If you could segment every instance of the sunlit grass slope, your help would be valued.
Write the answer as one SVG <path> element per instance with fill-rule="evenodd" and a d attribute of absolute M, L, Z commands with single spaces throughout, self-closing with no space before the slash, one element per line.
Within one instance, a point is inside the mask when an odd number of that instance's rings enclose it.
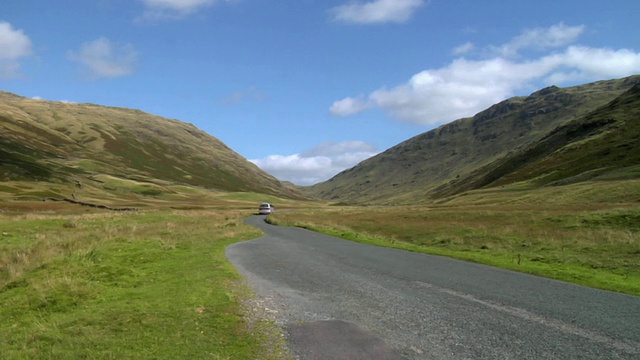
<path fill-rule="evenodd" d="M 494 105 L 472 117 L 455 121 L 407 140 L 339 174 L 327 181 L 305 189 L 308 193 L 330 201 L 355 204 L 414 204 L 418 202 L 428 202 L 465 191 L 532 180 L 531 186 L 543 186 L 564 181 L 568 183 L 589 180 L 597 176 L 606 177 L 640 162 L 638 129 L 638 106 L 640 95 L 637 90 L 640 76 L 633 76 L 628 78 L 604 81 L 567 88 L 549 87 L 525 97 L 515 97 Z"/>
<path fill-rule="evenodd" d="M 43 182 L 55 184 L 73 183 L 77 180 L 97 184 L 91 177 L 99 174 L 138 181 L 163 181 L 225 191 L 249 191 L 287 197 L 300 197 L 293 186 L 282 183 L 235 152 L 216 138 L 190 124 L 149 114 L 136 110 L 87 104 L 76 104 L 29 99 L 0 91 L 0 181 L 12 181 Z"/>

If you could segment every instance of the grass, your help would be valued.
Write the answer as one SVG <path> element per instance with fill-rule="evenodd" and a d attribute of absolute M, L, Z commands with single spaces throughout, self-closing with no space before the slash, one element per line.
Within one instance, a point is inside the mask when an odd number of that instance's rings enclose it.
<path fill-rule="evenodd" d="M 245 302 L 252 296 L 235 269 L 226 261 L 223 248 L 234 242 L 259 236 L 257 229 L 242 225 L 243 218 L 255 212 L 258 202 L 272 200 L 280 211 L 268 218 L 275 224 L 299 226 L 356 241 L 466 260 L 634 295 L 640 295 L 640 212 L 637 180 L 599 182 L 531 190 L 508 187 L 470 192 L 427 205 L 374 207 L 331 206 L 310 202 L 279 199 L 254 193 L 231 193 L 199 191 L 180 185 L 155 184 L 174 193 L 144 199 L 129 195 L 131 200 L 141 201 L 145 212 L 110 213 L 59 202 L 0 202 L 0 347 L 3 359 L 109 359 L 120 358 L 157 359 L 209 358 L 214 359 L 266 359 L 287 358 L 280 335 L 268 320 L 251 317 L 256 310 Z M 8 198 L 47 188 L 39 184 L 5 183 Z M 102 183 L 85 181 L 80 197 L 94 196 Z M 117 185 L 130 190 L 144 187 L 145 182 L 131 181 Z"/>
<path fill-rule="evenodd" d="M 63 211 L 21 212 L 6 210 L 0 213 L 0 343 L 3 359 L 204 359 L 246 359 L 281 358 L 267 325 L 248 319 L 242 302 L 251 295 L 241 282 L 241 277 L 225 258 L 224 248 L 234 242 L 259 236 L 259 230 L 241 224 L 247 211 L 170 210 L 129 213 L 106 213 L 93 211 L 80 214 L 70 207 Z"/>
<path fill-rule="evenodd" d="M 163 179 L 166 185 L 172 183 L 225 191 L 250 191 L 268 193 L 273 195 L 288 194 L 292 197 L 302 197 L 292 186 L 285 186 L 272 177 L 267 176 L 251 163 L 230 149 L 217 139 L 190 124 L 145 113 L 137 110 L 102 106 L 90 104 L 71 104 L 29 99 L 6 93 L 0 93 L 0 126 L 3 136 L 3 147 L 0 151 L 0 182 L 31 182 L 64 183 L 76 177 L 83 180 L 90 176 L 110 175 L 115 178 L 148 178 L 158 185 L 155 179 Z M 95 182 L 93 186 L 100 196 L 110 195 L 120 199 L 135 195 L 145 198 L 164 197 L 171 195 L 162 188 L 146 189 L 127 188 L 127 184 L 115 189 L 110 186 L 101 187 Z M 10 200 L 35 200 L 35 197 L 17 196 Z"/>
<path fill-rule="evenodd" d="M 614 206 L 598 204 L 582 205 L 550 205 L 538 204 L 516 205 L 511 204 L 467 205 L 437 205 L 414 207 L 354 207 L 326 208 L 270 215 L 269 221 L 275 224 L 302 227 L 351 240 L 370 244 L 450 257 L 552 278 L 592 287 L 640 296 L 640 209 L 636 204 Z"/>

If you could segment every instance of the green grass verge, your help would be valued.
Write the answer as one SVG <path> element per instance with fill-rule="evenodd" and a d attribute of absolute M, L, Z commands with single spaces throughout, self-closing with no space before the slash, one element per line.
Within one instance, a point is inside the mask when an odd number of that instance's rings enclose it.
<path fill-rule="evenodd" d="M 593 208 L 534 206 L 468 206 L 395 207 L 320 209 L 290 213 L 279 213 L 269 216 L 269 221 L 274 224 L 301 227 L 350 240 L 369 244 L 449 257 L 551 278 L 597 288 L 640 296 L 640 210 L 636 206 L 622 209 L 601 209 Z"/>
<path fill-rule="evenodd" d="M 0 304 L 0 347 L 3 359 L 250 359 L 269 358 L 266 335 L 249 327 L 242 304 L 243 299 L 250 295 L 241 283 L 239 274 L 225 258 L 224 248 L 234 242 L 259 236 L 257 229 L 242 225 L 243 214 L 238 212 L 176 211 L 124 214 L 94 214 L 73 216 L 37 215 L 3 215 L 0 219 Z"/>

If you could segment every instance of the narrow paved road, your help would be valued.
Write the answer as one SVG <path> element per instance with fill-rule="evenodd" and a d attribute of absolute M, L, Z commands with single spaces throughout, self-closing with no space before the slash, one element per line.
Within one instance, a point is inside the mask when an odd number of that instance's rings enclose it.
<path fill-rule="evenodd" d="M 227 250 L 228 259 L 242 272 L 261 299 L 263 305 L 285 327 L 292 352 L 302 359 L 640 359 L 640 298 L 591 289 L 551 280 L 450 259 L 355 243 L 301 229 L 271 226 L 263 221 L 264 217 L 257 216 L 247 219 L 247 223 L 263 230 L 266 235 L 262 238 L 232 245 Z"/>

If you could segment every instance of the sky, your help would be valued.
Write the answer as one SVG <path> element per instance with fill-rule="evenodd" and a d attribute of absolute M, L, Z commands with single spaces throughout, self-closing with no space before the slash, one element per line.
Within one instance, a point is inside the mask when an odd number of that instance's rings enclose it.
<path fill-rule="evenodd" d="M 194 124 L 277 178 L 300 185 L 316 184 L 408 139 L 459 118 L 471 116 L 508 97 L 527 95 L 548 85 L 567 86 L 640 74 L 640 0 L 525 1 L 471 0 L 0 0 L 0 89 L 30 98 L 73 103 L 88 103 L 137 109 L 153 114 Z"/>

